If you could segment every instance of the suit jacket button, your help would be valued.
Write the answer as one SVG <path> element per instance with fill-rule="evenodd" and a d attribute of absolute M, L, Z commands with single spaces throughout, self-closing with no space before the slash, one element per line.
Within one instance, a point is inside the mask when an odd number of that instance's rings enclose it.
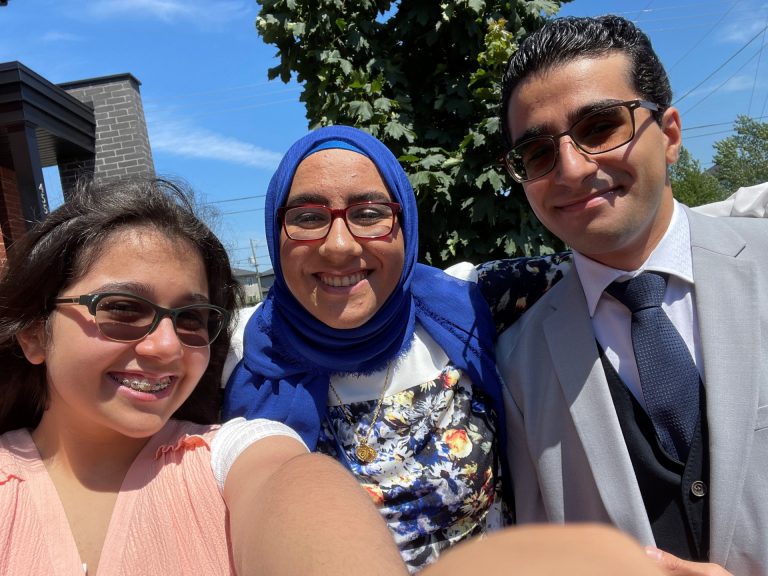
<path fill-rule="evenodd" d="M 704 497 L 707 492 L 707 487 L 705 483 L 700 480 L 695 480 L 691 485 L 691 492 L 694 496 L 699 497 Z"/>

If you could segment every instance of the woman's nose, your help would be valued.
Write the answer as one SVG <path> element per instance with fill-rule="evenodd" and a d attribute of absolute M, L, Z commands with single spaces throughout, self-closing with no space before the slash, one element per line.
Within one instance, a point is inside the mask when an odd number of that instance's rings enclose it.
<path fill-rule="evenodd" d="M 137 345 L 137 352 L 143 354 L 166 359 L 175 359 L 181 356 L 183 350 L 183 346 L 176 332 L 172 319 L 168 317 L 164 317 L 158 324 L 154 330 L 140 341 Z"/>
<path fill-rule="evenodd" d="M 350 232 L 345 220 L 340 217 L 336 217 L 332 221 L 327 235 L 320 247 L 321 254 L 325 256 L 344 255 L 357 255 L 363 250 L 356 237 Z"/>

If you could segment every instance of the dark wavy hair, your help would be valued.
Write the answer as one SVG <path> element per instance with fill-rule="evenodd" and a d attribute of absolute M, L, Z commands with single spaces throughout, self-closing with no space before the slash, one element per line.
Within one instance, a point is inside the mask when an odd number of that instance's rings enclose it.
<path fill-rule="evenodd" d="M 502 97 L 500 115 L 504 145 L 508 148 L 512 143 L 507 120 L 511 95 L 518 84 L 530 76 L 580 58 L 601 57 L 616 53 L 626 54 L 631 62 L 631 81 L 634 88 L 641 97 L 659 105 L 660 110 L 653 113 L 656 121 L 660 123 L 664 112 L 671 104 L 672 92 L 667 74 L 646 34 L 631 22 L 619 16 L 607 15 L 595 18 L 583 17 L 564 17 L 551 20 L 524 40 L 515 54 L 511 57 L 502 81 Z"/>
<path fill-rule="evenodd" d="M 17 341 L 17 335 L 27 328 L 46 322 L 52 309 L 50 303 L 65 287 L 84 275 L 99 258 L 101 249 L 114 233 L 130 228 L 152 227 L 172 239 L 182 239 L 194 246 L 202 257 L 208 281 L 210 302 L 233 312 L 240 301 L 241 289 L 233 276 L 226 251 L 219 240 L 197 215 L 192 195 L 179 184 L 167 180 L 131 178 L 101 182 L 81 182 L 64 203 L 9 248 L 0 286 L 0 433 L 19 428 L 33 428 L 37 426 L 47 405 L 49 395 L 45 365 L 34 365 L 27 361 Z M 212 423 L 218 421 L 221 401 L 220 379 L 233 327 L 231 314 L 229 324 L 211 346 L 210 363 L 194 391 L 173 416 L 199 423 Z"/>

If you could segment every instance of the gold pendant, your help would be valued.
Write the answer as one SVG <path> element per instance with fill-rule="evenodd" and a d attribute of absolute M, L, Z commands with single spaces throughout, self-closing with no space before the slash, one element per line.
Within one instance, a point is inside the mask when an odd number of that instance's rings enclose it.
<path fill-rule="evenodd" d="M 364 464 L 369 464 L 374 461 L 377 457 L 377 451 L 365 443 L 362 443 L 357 446 L 355 450 L 356 456 L 359 461 Z"/>

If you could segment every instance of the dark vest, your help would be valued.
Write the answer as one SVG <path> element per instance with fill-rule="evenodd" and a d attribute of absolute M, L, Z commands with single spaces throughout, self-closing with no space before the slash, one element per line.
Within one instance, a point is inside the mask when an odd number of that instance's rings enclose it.
<path fill-rule="evenodd" d="M 708 439 L 704 387 L 700 388 L 700 409 L 699 422 L 692 443 L 687 461 L 683 464 L 669 456 L 662 448 L 656 437 L 652 422 L 642 407 L 618 375 L 601 349 L 600 355 L 613 401 L 643 499 L 657 547 L 688 560 L 707 561 L 709 549 L 709 497 L 708 493 L 709 471 Z"/>

